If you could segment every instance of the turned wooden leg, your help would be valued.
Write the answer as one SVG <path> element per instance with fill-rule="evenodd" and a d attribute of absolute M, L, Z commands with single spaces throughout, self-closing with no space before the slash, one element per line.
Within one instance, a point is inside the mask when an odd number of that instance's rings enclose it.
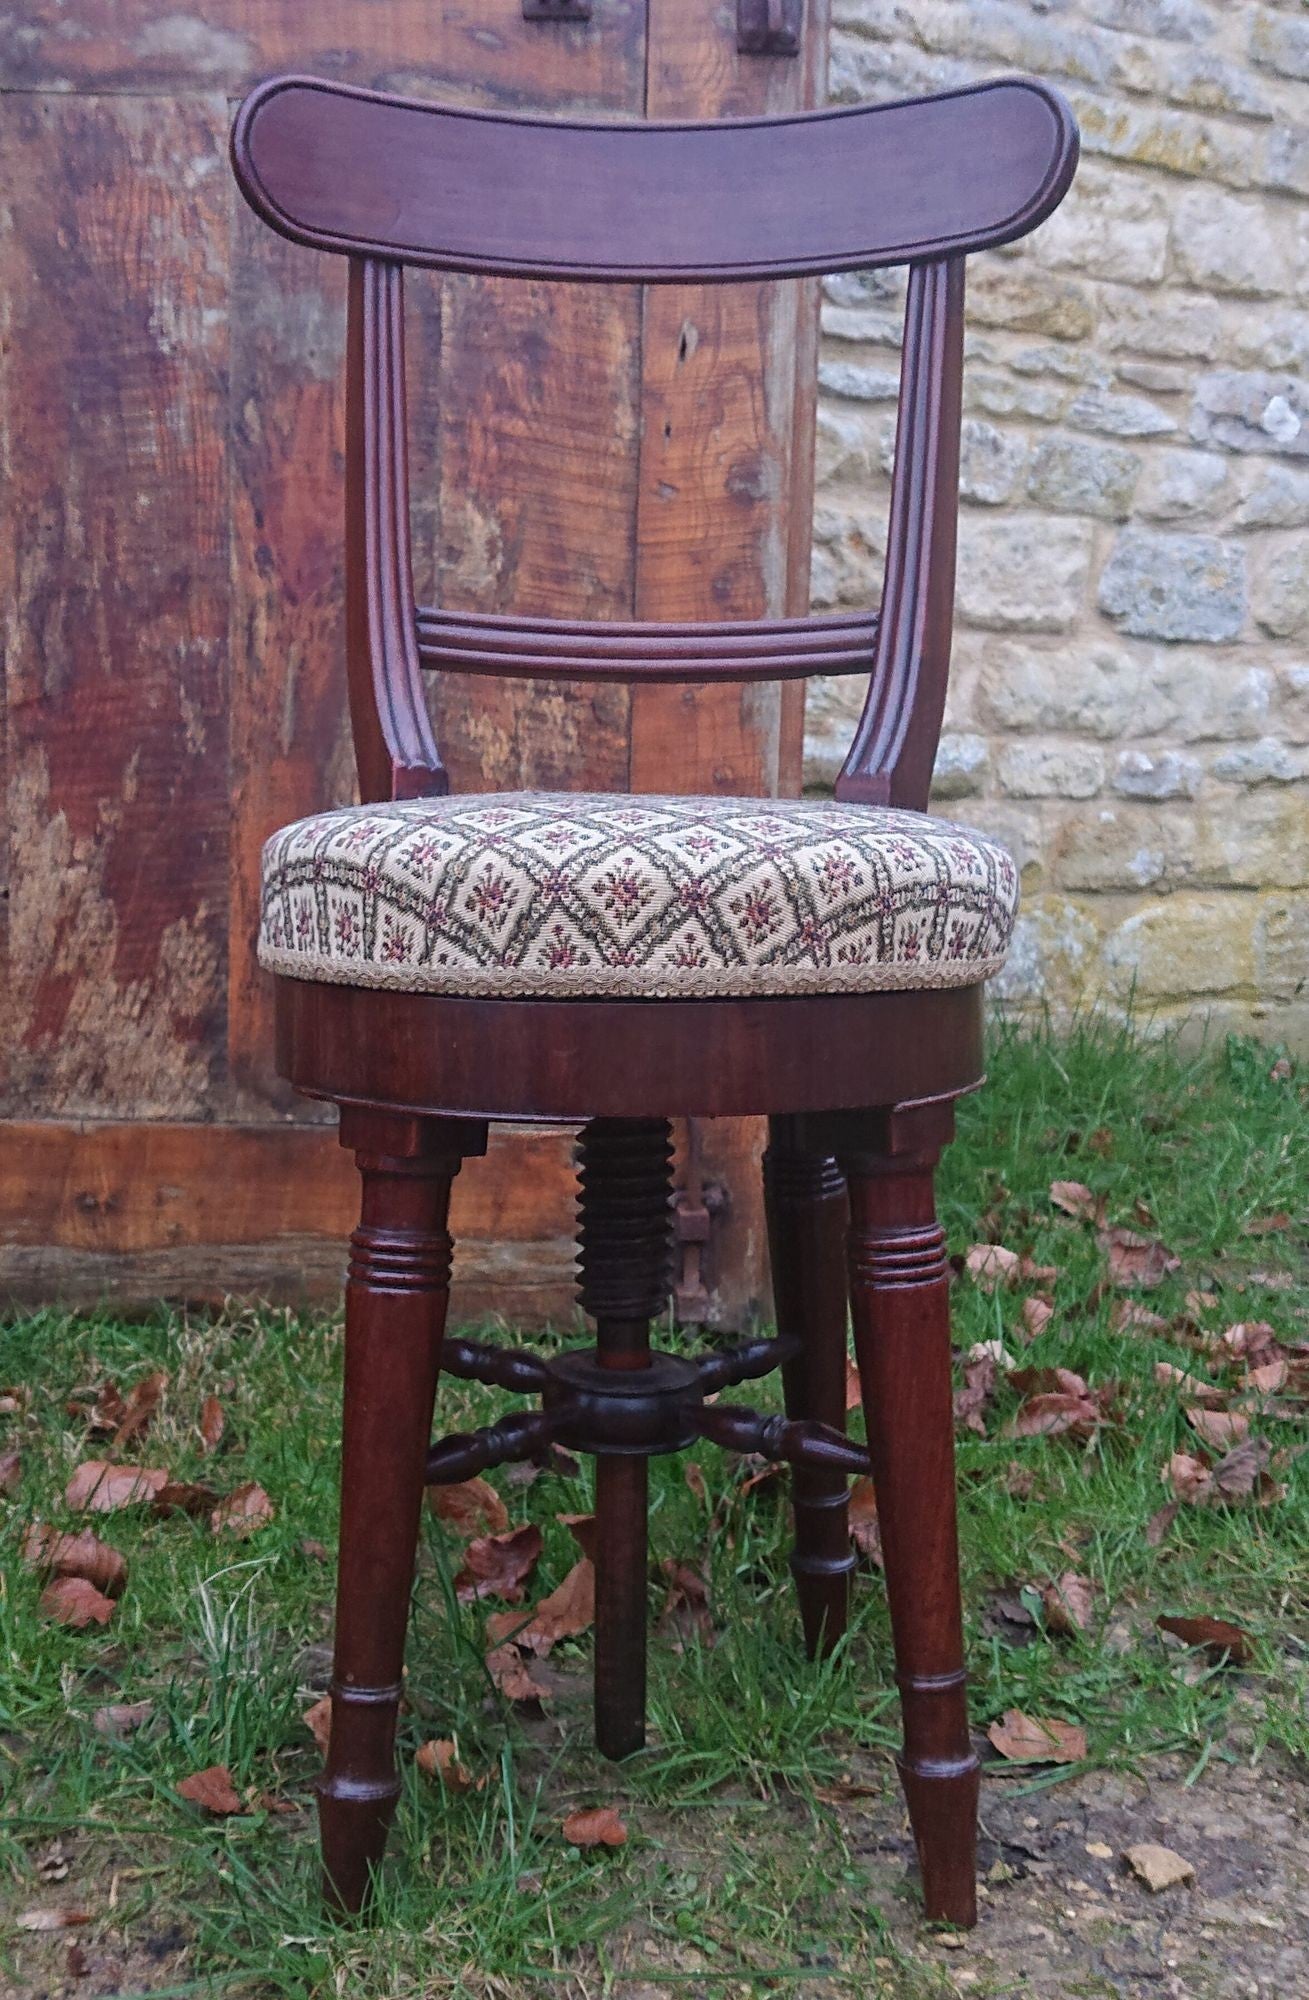
<path fill-rule="evenodd" d="M 330 1746 L 318 1793 L 325 1896 L 343 1911 L 358 1912 L 368 1895 L 371 1875 L 380 1862 L 399 1793 L 393 1746 L 431 1419 L 448 1295 L 451 1247 L 446 1225 L 451 1182 L 469 1145 L 458 1146 L 448 1123 L 342 1109 L 341 1142 L 354 1148 L 362 1180 L 361 1222 L 353 1236 L 346 1293 L 345 1373 L 339 1570 Z"/>
<path fill-rule="evenodd" d="M 967 1926 L 976 1922 L 975 1861 L 979 1768 L 970 1741 L 966 1703 L 958 1565 L 947 1262 L 934 1201 L 934 1168 L 950 1126 L 942 1106 L 886 1114 L 880 1149 L 842 1158 L 851 1197 L 850 1263 L 853 1322 L 876 1490 L 904 1725 L 904 1749 L 899 1765 L 920 1862 L 927 1916 Z"/>
<path fill-rule="evenodd" d="M 587 1124 L 579 1143 L 579 1299 L 596 1324 L 596 1354 L 601 1368 L 640 1371 L 650 1366 L 649 1322 L 666 1306 L 671 1280 L 672 1233 L 670 1128 L 666 1120 L 599 1120 Z M 594 1707 L 596 1743 L 604 1756 L 621 1760 L 645 1743 L 647 1578 L 647 1461 L 640 1456 L 604 1452 L 596 1457 L 596 1603 Z"/>
<path fill-rule="evenodd" d="M 787 1416 L 801 1421 L 816 1420 L 838 1430 L 845 1430 L 847 1323 L 846 1253 L 847 1203 L 845 1182 L 835 1160 L 801 1148 L 793 1118 L 773 1117 L 763 1169 L 777 1333 L 800 1340 L 800 1353 L 782 1369 Z M 848 1479 L 844 1473 L 797 1466 L 791 1474 L 796 1527 L 791 1567 L 795 1576 L 807 1651 L 811 1658 L 830 1651 L 847 1628 L 849 1580 L 856 1562 L 848 1534 Z"/>

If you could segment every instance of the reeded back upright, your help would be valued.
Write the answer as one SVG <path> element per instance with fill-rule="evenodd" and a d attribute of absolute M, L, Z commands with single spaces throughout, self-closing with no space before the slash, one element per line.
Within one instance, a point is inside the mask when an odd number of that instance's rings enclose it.
<path fill-rule="evenodd" d="M 790 678 L 817 672 L 872 672 L 868 701 L 837 790 L 841 798 L 924 806 L 940 731 L 950 646 L 957 500 L 965 256 L 1024 236 L 1059 205 L 1076 169 L 1077 127 L 1060 96 L 1032 80 L 1005 80 L 913 101 L 778 118 L 683 124 L 560 121 L 467 110 L 290 76 L 262 83 L 241 106 L 233 132 L 234 169 L 245 197 L 268 225 L 294 241 L 351 258 L 348 360 L 347 611 L 352 718 L 364 797 L 407 796 L 446 788 L 422 693 L 422 665 L 523 676 L 681 680 Z M 723 282 L 908 264 L 910 274 L 885 585 L 880 613 L 716 626 L 626 625 L 454 614 L 415 607 L 410 569 L 404 411 L 403 266 L 510 276 L 614 282 Z"/>

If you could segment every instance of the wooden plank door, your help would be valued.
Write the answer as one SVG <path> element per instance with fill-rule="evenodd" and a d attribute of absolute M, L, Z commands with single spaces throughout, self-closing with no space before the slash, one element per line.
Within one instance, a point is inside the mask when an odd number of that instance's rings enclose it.
<path fill-rule="evenodd" d="M 0 38 L 0 164 L 8 190 L 2 278 L 11 300 L 0 418 L 18 528 L 0 550 L 8 663 L 4 753 L 9 936 L 0 1210 L 0 1290 L 27 1299 L 333 1295 L 354 1203 L 352 1177 L 317 1109 L 294 1101 L 272 1072 L 269 990 L 253 959 L 260 842 L 276 824 L 351 796 L 340 625 L 343 270 L 264 232 L 233 194 L 224 157 L 231 103 L 259 76 L 284 66 L 474 102 L 641 117 L 784 108 L 812 100 L 825 55 L 825 21 L 812 9 L 798 58 L 738 56 L 732 8 L 694 0 L 594 1 L 589 23 L 525 23 L 520 0 L 216 1 L 194 18 L 164 0 L 28 0 L 22 36 Z M 739 615 L 802 607 L 807 571 L 813 289 L 757 286 L 713 295 L 419 280 L 412 287 L 414 493 L 420 593 L 455 605 L 648 617 Z M 434 691 L 441 735 L 457 784 L 777 790 L 798 779 L 797 693 L 585 690 L 450 679 Z M 568 1311 L 571 1292 L 569 1136 L 509 1133 L 458 1185 L 461 1306 L 536 1320 Z M 734 1240 L 722 1245 L 723 1311 L 733 1318 L 760 1295 L 761 1243 L 750 1189 L 751 1135 L 705 1134 L 709 1172 L 731 1183 Z"/>

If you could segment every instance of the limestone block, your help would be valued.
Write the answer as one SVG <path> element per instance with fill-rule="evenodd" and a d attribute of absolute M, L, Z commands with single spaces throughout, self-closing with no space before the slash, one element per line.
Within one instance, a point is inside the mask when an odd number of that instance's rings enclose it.
<path fill-rule="evenodd" d="M 1142 806 L 1099 804 L 1069 808 L 1063 816 L 1051 842 L 1051 877 L 1058 886 L 1075 891 L 1097 893 L 1137 893 L 1172 885 L 1180 875 L 1179 859 L 1186 854 L 1188 825 L 1180 815 L 1161 816 Z"/>
<path fill-rule="evenodd" d="M 1144 800 L 1159 801 L 1195 797 L 1203 772 L 1196 760 L 1174 751 L 1147 752 L 1140 750 L 1128 750 L 1119 754 L 1112 781 L 1113 789 L 1125 797 Z"/>
<path fill-rule="evenodd" d="M 1152 903 L 1126 919 L 1104 940 L 1104 959 L 1112 987 L 1123 997 L 1133 991 L 1143 1000 L 1222 994 L 1252 984 L 1255 960 L 1253 929 L 1257 905 L 1253 896 L 1177 894 Z"/>
<path fill-rule="evenodd" d="M 1082 799 L 1094 796 L 1103 785 L 1105 772 L 1103 753 L 1088 744 L 1034 741 L 1010 743 L 1001 753 L 997 767 L 1001 789 L 1011 797 L 1031 799 L 1044 798 Z"/>
<path fill-rule="evenodd" d="M 1199 0 L 1089 0 L 1084 10 L 1090 19 L 1108 27 L 1154 37 L 1183 41 L 1203 41 L 1213 32 L 1216 24 L 1213 8 Z"/>
<path fill-rule="evenodd" d="M 1128 516 L 1142 461 L 1139 454 L 1127 449 L 1095 444 L 1062 434 L 1040 440 L 1033 453 L 1027 483 L 1027 497 L 1038 505 L 1057 511 L 1121 521 Z"/>
<path fill-rule="evenodd" d="M 1309 742 L 1309 664 L 1291 663 L 1280 668 L 1277 674 L 1279 699 L 1278 723 L 1280 732 L 1287 740 L 1297 743 Z"/>
<path fill-rule="evenodd" d="M 1214 361 L 1224 345 L 1224 313 L 1214 301 L 1185 295 L 1145 293 L 1125 287 L 1100 287 L 1098 303 L 1102 336 L 1107 346 L 1170 359 Z"/>
<path fill-rule="evenodd" d="M 818 380 L 820 390 L 830 395 L 857 402 L 893 402 L 898 398 L 900 375 L 898 369 L 874 367 L 858 363 L 825 359 L 819 363 Z"/>
<path fill-rule="evenodd" d="M 1185 188 L 1173 205 L 1173 246 L 1182 279 L 1206 291 L 1270 298 L 1286 290 L 1292 247 L 1278 217 L 1262 201 L 1240 198 L 1206 183 Z"/>
<path fill-rule="evenodd" d="M 1057 384 L 1017 379 L 1013 374 L 1000 369 L 975 366 L 966 370 L 964 384 L 964 408 L 991 416 L 1054 421 L 1062 415 L 1070 399 L 1068 389 Z"/>
<path fill-rule="evenodd" d="M 985 255 L 976 259 L 969 269 L 968 312 L 970 320 L 983 325 L 1045 335 L 1058 340 L 1075 341 L 1088 338 L 1094 329 L 1095 317 L 1090 295 L 1085 286 L 1040 268 L 1031 259 L 1005 260 Z"/>
<path fill-rule="evenodd" d="M 976 796 L 984 790 L 990 771 L 990 750 L 985 738 L 969 733 L 942 734 L 933 773 L 931 795 L 934 801 L 950 801 Z"/>
<path fill-rule="evenodd" d="M 1213 513 L 1222 505 L 1230 480 L 1230 468 L 1225 458 L 1216 453 L 1175 449 L 1157 453 L 1148 462 L 1136 498 L 1136 511 L 1147 518 L 1168 521 L 1187 519 Z"/>
<path fill-rule="evenodd" d="M 1263 163 L 1263 138 L 1223 119 L 1151 103 L 1134 103 L 1074 89 L 1069 95 L 1080 125 L 1084 155 L 1101 155 L 1130 167 L 1158 169 L 1213 186 L 1224 184 L 1244 190 L 1257 183 Z M 1106 274 L 1136 278 L 1137 272 Z"/>
<path fill-rule="evenodd" d="M 1274 189 L 1303 195 L 1309 193 L 1309 129 L 1293 125 L 1279 125 L 1268 134 L 1264 149 L 1263 180 Z"/>
<path fill-rule="evenodd" d="M 825 404 L 820 406 L 817 416 L 815 442 L 815 482 L 820 487 L 837 480 L 848 479 L 871 482 L 878 470 L 879 433 L 871 433 L 861 412 L 843 407 Z"/>
<path fill-rule="evenodd" d="M 1256 314 L 1239 308 L 1228 319 L 1225 336 L 1229 359 L 1243 369 L 1302 375 L 1309 369 L 1309 313 L 1298 306 L 1268 306 Z"/>
<path fill-rule="evenodd" d="M 1168 208 L 1163 193 L 1128 176 L 1083 166 L 1071 192 L 1061 207 L 1031 237 L 1031 254 L 1046 266 L 1128 283 L 1152 283 L 1164 277 L 1168 251 Z"/>
<path fill-rule="evenodd" d="M 1304 786 L 1262 786 L 1245 794 L 1237 810 L 1229 799 L 1197 810 L 1191 860 L 1192 875 L 1197 882 L 1215 886 L 1297 888 L 1309 886 L 1309 797 Z"/>
<path fill-rule="evenodd" d="M 993 796 L 968 798 L 950 807 L 949 817 L 997 842 L 1009 852 L 1019 871 L 1025 897 L 1039 884 L 1045 865 L 1045 841 L 1040 811 Z"/>
<path fill-rule="evenodd" d="M 1261 469 L 1235 516 L 1236 525 L 1243 528 L 1289 528 L 1309 525 L 1309 471 L 1302 472 L 1290 466 L 1272 465 Z"/>
<path fill-rule="evenodd" d="M 956 609 L 962 622 L 990 629 L 1058 633 L 1072 628 L 1084 604 L 1091 560 L 1093 528 L 1087 522 L 1016 513 L 998 519 L 970 514 L 961 519 Z"/>
<path fill-rule="evenodd" d="M 1047 999 L 1074 1001 L 1087 987 L 1097 985 L 1101 935 L 1083 908 L 1065 898 L 1046 894 L 1023 901 L 1005 965 L 988 987 L 993 999 L 1006 1005 Z"/>
<path fill-rule="evenodd" d="M 984 420 L 967 418 L 962 425 L 961 444 L 960 490 L 963 499 L 987 505 L 1000 505 L 1013 498 L 1028 455 L 1027 440 L 1012 430 L 1003 430 Z"/>
<path fill-rule="evenodd" d="M 1298 535 L 1295 540 L 1279 547 L 1256 570 L 1253 597 L 1255 615 L 1260 625 L 1274 636 L 1288 638 L 1309 634 L 1309 539 Z"/>
<path fill-rule="evenodd" d="M 1306 757 L 1297 755 L 1279 738 L 1263 737 L 1251 743 L 1232 746 L 1215 758 L 1210 767 L 1212 774 L 1223 781 L 1243 785 L 1296 782 L 1306 774 Z"/>
<path fill-rule="evenodd" d="M 1203 536 L 1170 535 L 1129 527 L 1120 533 L 1100 581 L 1099 602 L 1101 609 L 1131 635 L 1148 638 L 1216 643 L 1237 638 L 1244 624 L 1246 609 L 1245 556 L 1240 546 Z"/>
<path fill-rule="evenodd" d="M 1154 403 L 1142 397 L 1114 395 L 1093 391 L 1079 396 L 1068 409 L 1068 422 L 1083 429 L 1125 437 L 1157 436 L 1175 432 L 1179 427 L 1176 421 Z"/>
<path fill-rule="evenodd" d="M 1264 904 L 1255 923 L 1254 941 L 1257 988 L 1261 996 L 1285 999 L 1298 999 L 1304 995 L 1309 984 L 1309 898 L 1302 897 L 1292 900 L 1277 900 Z"/>
<path fill-rule="evenodd" d="M 1309 21 L 1273 12 L 1268 8 L 1251 9 L 1250 54 L 1254 61 L 1288 78 L 1309 79 Z"/>
<path fill-rule="evenodd" d="M 1008 731 L 1061 732 L 1114 740 L 1130 732 L 1156 734 L 1176 722 L 1180 708 L 1174 695 L 1150 670 L 1150 660 L 1104 642 L 1080 640 L 1046 651 L 1016 641 L 997 644 L 983 661 L 979 674 L 977 696 L 979 719 L 995 728 Z"/>
<path fill-rule="evenodd" d="M 1297 378 L 1258 371 L 1221 370 L 1198 377 L 1190 420 L 1190 436 L 1196 443 L 1221 445 L 1236 452 L 1277 452 L 1296 457 L 1309 456 L 1309 385 Z"/>

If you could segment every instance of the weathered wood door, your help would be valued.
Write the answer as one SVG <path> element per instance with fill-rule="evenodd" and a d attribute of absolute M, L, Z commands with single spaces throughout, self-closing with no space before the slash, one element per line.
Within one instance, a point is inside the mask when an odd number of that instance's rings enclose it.
<path fill-rule="evenodd" d="M 740 54 L 732 0 L 593 0 L 590 21 L 527 21 L 517 0 L 211 0 L 201 14 L 162 0 L 31 0 L 0 38 L 5 316 L 0 419 L 12 511 L 0 552 L 6 656 L 6 1053 L 0 1183 L 0 1291 L 29 1301 L 257 1293 L 286 1299 L 334 1293 L 353 1207 L 352 1175 L 314 1110 L 294 1101 L 273 1073 L 270 992 L 253 959 L 260 844 L 278 823 L 351 796 L 341 622 L 343 269 L 264 232 L 235 196 L 225 160 L 231 103 L 257 77 L 283 67 L 466 101 L 656 117 L 729 115 L 812 104 L 826 56 L 825 0 L 807 0 L 798 55 Z M 816 301 L 810 286 L 605 290 L 456 280 L 412 286 L 413 458 L 419 597 L 467 607 L 659 618 L 754 616 L 806 607 Z M 801 690 L 533 687 L 447 679 L 433 694 L 455 785 L 774 792 L 798 782 Z M 458 1190 L 460 1307 L 536 1319 L 566 1311 L 571 1291 L 570 1135 L 506 1132 Z M 730 1195 L 709 1268 L 715 1314 L 736 1319 L 760 1294 L 763 1267 L 750 1127 L 708 1127 L 696 1147 L 703 1175 Z"/>

